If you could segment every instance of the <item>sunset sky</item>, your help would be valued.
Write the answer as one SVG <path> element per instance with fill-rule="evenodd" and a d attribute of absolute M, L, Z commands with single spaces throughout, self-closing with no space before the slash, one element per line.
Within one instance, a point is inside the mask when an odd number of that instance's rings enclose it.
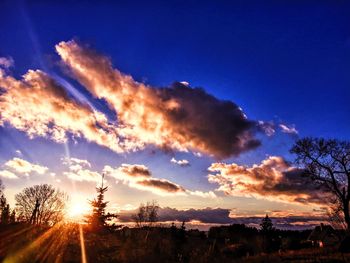
<path fill-rule="evenodd" d="M 350 140 L 350 30 L 350 3 L 345 1 L 248 1 L 179 1 L 146 2 L 110 1 L 96 5 L 81 2 L 57 1 L 49 4 L 45 1 L 0 1 L 0 177 L 4 184 L 6 197 L 14 205 L 14 195 L 25 187 L 42 183 L 49 183 L 67 192 L 73 205 L 84 204 L 95 195 L 95 185 L 100 182 L 103 171 L 109 189 L 106 195 L 110 209 L 121 213 L 121 220 L 128 221 L 128 210 L 133 210 L 142 202 L 157 200 L 162 208 L 163 221 L 192 220 L 193 225 L 240 222 L 256 224 L 258 218 L 269 213 L 281 227 L 289 228 L 316 225 L 323 217 L 322 196 L 311 183 L 300 177 L 300 172 L 289 150 L 298 138 L 311 136 Z"/>

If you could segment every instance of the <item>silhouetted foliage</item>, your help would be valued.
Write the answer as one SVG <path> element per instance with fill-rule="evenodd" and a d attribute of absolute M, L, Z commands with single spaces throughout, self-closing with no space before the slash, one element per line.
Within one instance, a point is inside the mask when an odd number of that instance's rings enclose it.
<path fill-rule="evenodd" d="M 16 214 L 15 209 L 12 209 L 12 211 L 9 218 L 9 223 L 15 223 L 16 221 Z"/>
<path fill-rule="evenodd" d="M 2 210 L 1 213 L 1 222 L 2 224 L 6 224 L 10 223 L 10 205 L 8 204 L 6 204 Z"/>
<path fill-rule="evenodd" d="M 142 227 L 146 225 L 151 226 L 156 222 L 158 221 L 158 214 L 159 206 L 156 201 L 151 201 L 153 202 L 147 202 L 147 204 L 146 205 L 141 203 L 138 209 L 137 213 L 132 216 L 138 227 Z"/>
<path fill-rule="evenodd" d="M 350 209 L 349 205 L 350 201 L 350 142 L 346 141 L 333 140 L 328 140 L 321 138 L 305 138 L 297 141 L 291 150 L 291 153 L 297 154 L 296 163 L 302 164 L 306 170 L 305 175 L 309 176 L 313 181 L 322 187 L 333 195 L 334 199 L 332 203 L 336 203 L 336 210 L 341 211 L 347 226 L 348 230 L 350 230 Z"/>
<path fill-rule="evenodd" d="M 271 220 L 268 216 L 267 213 L 264 219 L 263 217 L 261 224 L 260 223 L 261 231 L 264 234 L 268 234 L 275 230 L 274 229 L 273 224 Z"/>
<path fill-rule="evenodd" d="M 55 188 L 51 185 L 47 184 L 43 184 L 39 185 L 36 185 L 29 187 L 23 189 L 21 193 L 16 194 L 15 198 L 16 202 L 16 209 L 18 213 L 19 218 L 23 221 L 31 224 L 48 225 L 53 225 L 57 223 L 63 219 L 64 215 L 64 209 L 68 198 L 66 194 Z"/>
<path fill-rule="evenodd" d="M 108 202 L 109 201 L 104 201 L 104 195 L 107 190 L 108 190 L 108 186 L 104 187 L 103 186 L 103 175 L 102 178 L 102 183 L 100 187 L 96 187 L 97 194 L 97 198 L 93 199 L 95 200 L 90 201 L 90 205 L 92 206 L 92 214 L 87 216 L 87 221 L 90 226 L 94 229 L 101 229 L 107 226 L 107 221 L 117 217 L 117 215 L 115 214 L 110 213 L 106 213 L 106 209 Z"/>

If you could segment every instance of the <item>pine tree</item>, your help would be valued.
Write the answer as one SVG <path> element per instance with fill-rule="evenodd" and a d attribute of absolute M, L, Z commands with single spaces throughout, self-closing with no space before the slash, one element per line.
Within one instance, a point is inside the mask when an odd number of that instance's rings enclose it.
<path fill-rule="evenodd" d="M 117 216 L 116 214 L 106 213 L 106 209 L 107 205 L 109 202 L 108 201 L 104 201 L 104 195 L 107 190 L 108 190 L 108 186 L 105 187 L 103 186 L 104 174 L 102 176 L 102 182 L 100 187 L 96 187 L 97 194 L 97 198 L 91 201 L 89 201 L 91 206 L 92 206 L 92 214 L 88 216 L 87 221 L 93 229 L 101 229 L 107 226 L 107 221 L 113 218 L 116 218 Z"/>
<path fill-rule="evenodd" d="M 261 227 L 261 232 L 265 234 L 271 233 L 274 229 L 273 224 L 271 220 L 266 213 L 266 217 L 262 219 L 262 221 L 260 225 Z"/>

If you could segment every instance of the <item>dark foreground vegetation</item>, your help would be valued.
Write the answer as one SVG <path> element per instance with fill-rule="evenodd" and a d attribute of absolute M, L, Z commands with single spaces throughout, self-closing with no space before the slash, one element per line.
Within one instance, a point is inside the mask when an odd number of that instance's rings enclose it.
<path fill-rule="evenodd" d="M 311 231 L 275 231 L 268 235 L 254 228 L 250 228 L 243 225 L 235 225 L 210 228 L 208 233 L 195 230 L 187 230 L 183 227 L 160 227 L 124 228 L 116 230 L 107 229 L 99 231 L 91 230 L 88 225 L 82 225 L 71 223 L 63 223 L 50 227 L 42 227 L 18 223 L 0 227 L 0 261 L 5 262 L 149 262 L 295 262 L 350 262 L 350 254 L 339 252 L 340 241 L 328 244 L 323 247 L 317 247 L 316 243 L 309 240 Z M 350 246 L 349 242 L 345 245 Z"/>

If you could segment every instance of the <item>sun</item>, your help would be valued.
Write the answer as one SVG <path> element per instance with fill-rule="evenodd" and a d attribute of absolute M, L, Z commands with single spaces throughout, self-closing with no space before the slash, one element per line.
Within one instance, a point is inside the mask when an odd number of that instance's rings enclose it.
<path fill-rule="evenodd" d="M 74 220 L 78 220 L 83 219 L 85 215 L 89 213 L 91 209 L 88 204 L 87 202 L 77 202 L 72 201 L 68 206 L 67 209 L 67 213 L 66 215 L 68 219 Z"/>

